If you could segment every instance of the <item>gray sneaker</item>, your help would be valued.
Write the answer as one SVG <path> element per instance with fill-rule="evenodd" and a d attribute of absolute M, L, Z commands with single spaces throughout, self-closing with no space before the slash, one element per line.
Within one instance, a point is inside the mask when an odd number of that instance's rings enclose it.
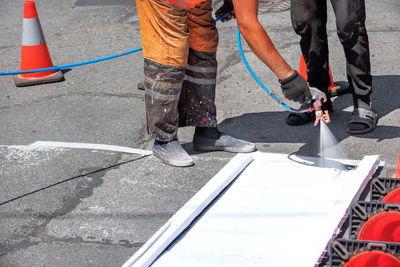
<path fill-rule="evenodd" d="M 152 150 L 154 155 L 162 160 L 162 162 L 168 165 L 179 167 L 185 167 L 195 165 L 192 159 L 182 147 L 180 143 L 176 140 L 166 143 L 160 143 L 155 139 Z"/>
<path fill-rule="evenodd" d="M 199 135 L 194 135 L 193 142 L 193 149 L 201 151 L 224 151 L 238 153 L 245 153 L 252 152 L 256 150 L 256 144 L 248 142 L 243 140 L 237 139 L 228 135 L 222 134 L 219 139 L 211 139 L 203 137 Z"/>

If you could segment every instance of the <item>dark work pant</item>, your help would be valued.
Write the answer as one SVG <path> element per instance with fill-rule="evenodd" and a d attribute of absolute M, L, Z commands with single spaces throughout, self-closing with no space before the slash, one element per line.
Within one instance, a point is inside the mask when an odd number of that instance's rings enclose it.
<path fill-rule="evenodd" d="M 347 76 L 354 99 L 359 98 L 368 98 L 372 90 L 372 78 L 370 72 L 370 60 L 368 36 L 365 26 L 365 5 L 364 0 L 331 0 L 336 19 L 337 33 L 344 50 L 346 61 Z M 294 30 L 297 34 L 301 36 L 300 45 L 307 67 L 308 81 L 311 86 L 316 87 L 327 93 L 330 82 L 328 60 L 329 56 L 326 27 L 327 17 L 327 4 L 326 0 L 291 0 L 291 18 Z"/>
<path fill-rule="evenodd" d="M 179 111 L 179 126 L 213 127 L 217 127 L 215 97 L 217 67 L 216 52 L 202 52 L 191 49 L 189 51 L 188 63 L 185 70 L 185 76 L 182 87 L 180 99 L 178 107 Z"/>
<path fill-rule="evenodd" d="M 217 65 L 216 56 L 216 52 L 202 52 L 191 49 L 189 51 L 188 63 L 185 68 L 168 66 L 146 59 L 144 63 L 145 75 L 145 97 L 147 124 L 148 131 L 151 137 L 159 141 L 168 142 L 177 138 L 177 134 L 178 126 L 217 127 L 216 115 L 215 96 Z"/>

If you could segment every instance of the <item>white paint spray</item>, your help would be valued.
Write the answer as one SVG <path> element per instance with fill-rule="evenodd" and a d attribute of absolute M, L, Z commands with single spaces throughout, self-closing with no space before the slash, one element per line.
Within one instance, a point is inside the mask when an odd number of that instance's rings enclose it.
<path fill-rule="evenodd" d="M 347 158 L 341 147 L 339 145 L 336 139 L 328 127 L 323 120 L 320 120 L 320 156 L 322 160 L 329 158 L 330 159 L 338 159 L 343 160 L 347 159 Z M 343 169 L 345 168 L 344 164 L 343 166 L 342 165 Z"/>

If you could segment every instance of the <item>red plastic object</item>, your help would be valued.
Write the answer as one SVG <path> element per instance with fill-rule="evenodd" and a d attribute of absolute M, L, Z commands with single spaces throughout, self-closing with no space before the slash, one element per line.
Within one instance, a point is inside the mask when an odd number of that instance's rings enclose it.
<path fill-rule="evenodd" d="M 385 203 L 400 203 L 400 188 L 393 191 L 392 191 L 383 198 L 382 202 Z"/>
<path fill-rule="evenodd" d="M 321 110 L 317 110 L 315 114 L 316 114 L 316 118 L 314 124 L 315 127 L 319 122 L 321 120 L 326 124 L 330 122 L 330 117 L 328 112 L 326 109 L 324 112 Z"/>
<path fill-rule="evenodd" d="M 344 266 L 347 267 L 400 267 L 400 260 L 393 256 L 387 253 L 380 251 L 366 251 L 368 252 L 363 252 L 351 258 Z"/>
<path fill-rule="evenodd" d="M 308 77 L 306 64 L 304 58 L 302 54 L 301 53 L 299 67 L 299 72 L 298 70 L 299 75 L 303 77 L 306 81 Z M 330 81 L 331 83 L 329 87 L 328 88 L 329 91 L 335 90 L 337 86 L 334 82 L 333 79 L 331 69 L 329 64 L 329 71 Z"/>
<path fill-rule="evenodd" d="M 400 243 L 400 212 L 386 212 L 380 213 L 372 217 L 362 226 L 358 235 L 358 240 L 370 240 L 384 242 L 395 242 Z"/>

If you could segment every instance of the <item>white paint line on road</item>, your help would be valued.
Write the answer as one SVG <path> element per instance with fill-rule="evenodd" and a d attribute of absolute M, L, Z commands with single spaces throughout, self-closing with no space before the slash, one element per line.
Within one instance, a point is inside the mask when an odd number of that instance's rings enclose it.
<path fill-rule="evenodd" d="M 49 147 L 72 148 L 83 149 L 104 150 L 118 152 L 128 153 L 132 154 L 151 155 L 153 151 L 132 148 L 119 146 L 100 144 L 83 143 L 63 142 L 42 141 L 38 141 L 36 142 L 31 144 L 30 147 Z"/>
<path fill-rule="evenodd" d="M 50 160 L 54 156 L 58 155 L 62 153 L 64 149 L 57 147 L 35 147 L 20 145 L 0 145 L 0 158 L 2 159 L 0 165 L 2 163 L 6 164 L 11 163 L 14 168 L 21 168 L 29 166 L 37 166 L 40 162 Z"/>

